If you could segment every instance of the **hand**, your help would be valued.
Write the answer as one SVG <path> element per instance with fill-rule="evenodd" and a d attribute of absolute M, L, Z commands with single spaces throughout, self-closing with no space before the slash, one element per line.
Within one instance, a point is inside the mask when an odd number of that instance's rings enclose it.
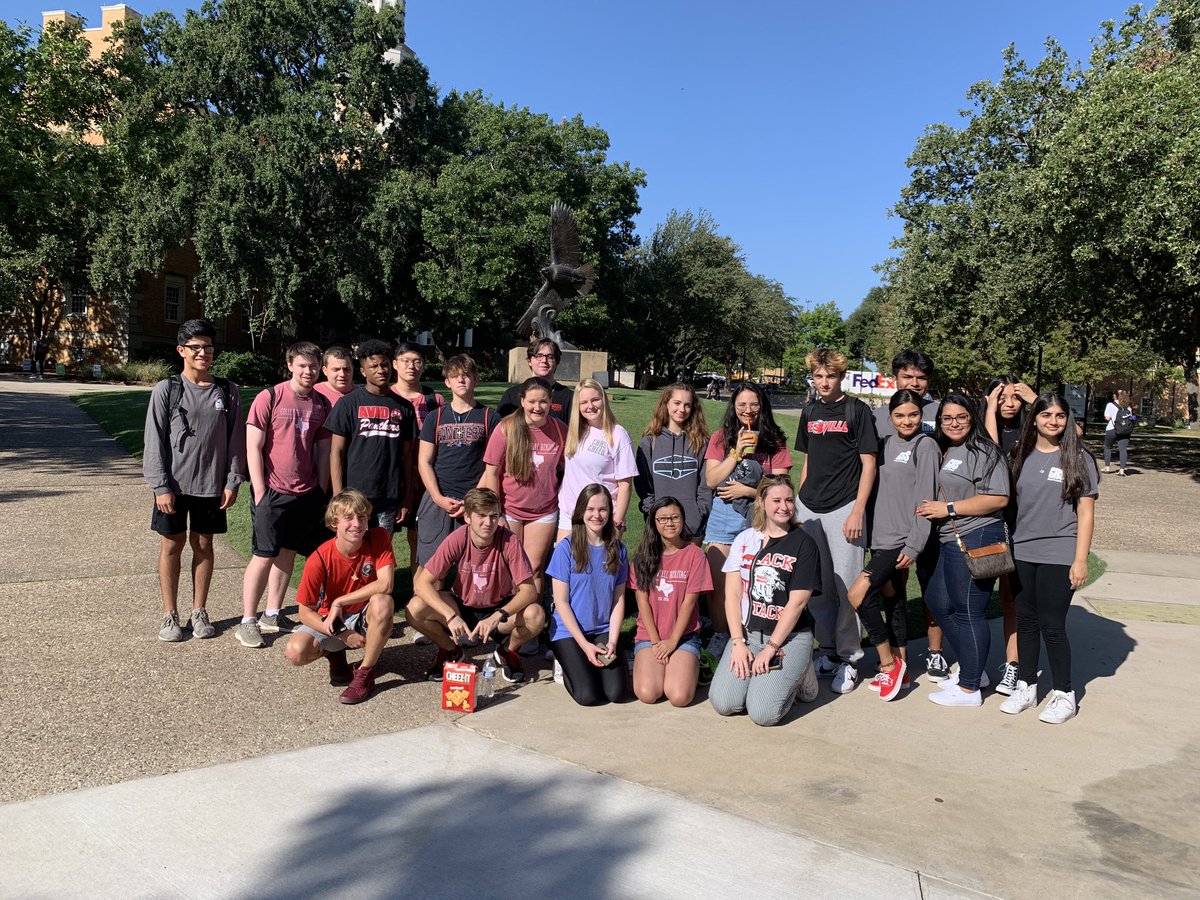
<path fill-rule="evenodd" d="M 991 409 L 998 406 L 999 398 L 1000 394 L 1003 389 L 1004 385 L 997 385 L 993 390 L 988 393 L 986 400 L 988 408 Z"/>
<path fill-rule="evenodd" d="M 336 627 L 341 614 L 340 609 L 335 606 L 330 608 L 326 616 L 322 621 L 320 630 L 325 634 L 332 637 L 337 634 Z"/>
<path fill-rule="evenodd" d="M 746 643 L 736 643 L 732 649 L 730 663 L 730 671 L 738 678 L 744 680 L 750 676 L 753 659 L 753 655 Z"/>
<path fill-rule="evenodd" d="M 716 492 L 721 498 L 727 502 L 731 502 L 742 497 L 754 497 L 756 493 L 755 487 L 732 482 L 719 486 Z"/>
<path fill-rule="evenodd" d="M 652 651 L 656 660 L 664 665 L 668 662 L 670 656 L 676 649 L 677 643 L 674 639 L 668 638 L 660 641 L 652 645 Z"/>
<path fill-rule="evenodd" d="M 948 518 L 947 504 L 945 502 L 925 500 L 916 508 L 916 515 L 932 520 L 936 519 Z"/>
<path fill-rule="evenodd" d="M 755 675 L 760 675 L 765 674 L 769 671 L 772 660 L 778 655 L 781 660 L 784 652 L 777 651 L 768 644 L 754 657 L 750 672 Z"/>
<path fill-rule="evenodd" d="M 1074 562 L 1071 566 L 1069 572 L 1069 581 L 1072 589 L 1077 590 L 1086 584 L 1088 576 L 1088 568 L 1086 562 Z"/>
<path fill-rule="evenodd" d="M 613 522 L 614 525 L 617 530 L 622 533 L 626 531 L 626 523 L 622 520 L 618 520 L 614 519 Z"/>
<path fill-rule="evenodd" d="M 913 564 L 915 560 L 902 553 L 898 557 L 895 564 L 897 569 L 904 569 Z"/>
<path fill-rule="evenodd" d="M 469 633 L 469 637 L 477 638 L 482 642 L 488 641 L 491 635 L 500 625 L 500 614 L 498 611 L 484 619 L 479 621 L 473 631 Z"/>
<path fill-rule="evenodd" d="M 602 668 L 604 665 L 599 659 L 601 651 L 605 649 L 597 646 L 589 641 L 581 645 L 585 656 L 591 665 Z"/>
<path fill-rule="evenodd" d="M 854 543 L 860 538 L 863 532 L 863 515 L 852 511 L 845 520 L 843 526 L 843 533 L 845 540 L 849 543 Z"/>
<path fill-rule="evenodd" d="M 167 515 L 175 514 L 175 495 L 170 492 L 164 494 L 155 496 L 155 500 L 158 511 Z"/>
<path fill-rule="evenodd" d="M 471 630 L 467 626 L 461 615 L 456 613 L 447 620 L 446 627 L 452 639 L 457 642 L 460 638 L 465 639 L 470 639 Z"/>
<path fill-rule="evenodd" d="M 227 510 L 233 507 L 237 501 L 238 489 L 227 489 L 223 491 L 221 504 L 218 509 Z"/>
<path fill-rule="evenodd" d="M 616 638 L 611 638 L 604 649 L 604 655 L 614 659 L 615 657 L 617 646 L 617 642 Z"/>
<path fill-rule="evenodd" d="M 434 502 L 452 518 L 458 518 L 462 513 L 462 501 L 458 499 L 450 498 L 443 495 Z"/>
<path fill-rule="evenodd" d="M 365 637 L 352 630 L 346 630 L 339 635 L 339 639 L 343 641 L 349 649 L 360 649 L 365 646 Z"/>
<path fill-rule="evenodd" d="M 408 502 L 398 506 L 396 514 L 396 520 L 398 523 L 408 518 L 409 511 L 411 506 L 411 502 Z"/>
<path fill-rule="evenodd" d="M 1020 382 L 1014 386 L 1014 392 L 1028 405 L 1032 405 L 1038 399 L 1036 393 L 1029 386 L 1022 382 Z"/>

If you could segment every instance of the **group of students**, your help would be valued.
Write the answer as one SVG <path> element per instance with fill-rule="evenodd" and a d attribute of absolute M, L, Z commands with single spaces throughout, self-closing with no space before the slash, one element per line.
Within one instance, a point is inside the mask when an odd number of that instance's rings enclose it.
<path fill-rule="evenodd" d="M 688 706 L 704 673 L 712 678 L 709 699 L 722 716 L 744 712 L 761 725 L 777 724 L 797 700 L 815 700 L 819 676 L 843 694 L 860 684 L 863 627 L 879 656 L 879 671 L 868 685 L 889 701 L 910 686 L 904 602 L 908 570 L 915 567 L 931 617 L 926 674 L 943 685 L 930 699 L 944 706 L 980 706 L 990 632 L 984 616 L 994 579 L 971 577 L 963 554 L 1011 539 L 1017 570 L 1006 578 L 1006 637 L 1015 636 L 997 689 L 1009 695 L 1000 708 L 1013 713 L 1035 706 L 1039 642 L 1047 644 L 1054 686 L 1041 719 L 1060 723 L 1075 714 L 1065 622 L 1072 591 L 1085 581 L 1098 472 L 1076 434 L 1067 405 L 1053 392 L 1038 398 L 1015 378 L 998 379 L 982 405 L 957 392 L 935 402 L 927 392 L 934 364 L 920 351 L 904 351 L 893 363 L 900 389 L 878 413 L 840 390 L 847 360 L 832 350 L 816 350 L 807 359 L 816 396 L 801 413 L 795 447 L 806 455 L 796 486 L 790 481 L 791 455 L 765 392 L 750 382 L 732 389 L 720 428 L 710 434 L 695 390 L 683 382 L 665 387 L 638 447 L 614 418 L 603 386 L 586 378 L 572 390 L 553 380 L 562 353 L 553 341 L 532 341 L 527 354 L 531 377 L 507 391 L 495 411 L 474 400 L 477 370 L 469 356 L 451 356 L 442 368 L 450 401 L 420 384 L 424 361 L 420 345 L 363 341 L 355 352 L 298 342 L 286 352 L 290 379 L 259 393 L 242 424 L 236 385 L 210 375 L 215 331 L 205 320 L 191 320 L 178 333 L 183 373 L 156 385 L 146 416 L 145 475 L 156 496 L 151 528 L 160 534 L 161 640 L 183 639 L 177 604 L 181 552 L 189 533 L 193 554 L 193 637 L 215 635 L 205 610 L 212 569 L 212 542 L 248 473 L 252 491 L 253 555 L 245 571 L 239 642 L 261 648 L 262 632 L 291 631 L 285 656 L 299 666 L 325 657 L 344 704 L 367 700 L 395 610 L 393 532 L 407 527 L 414 579 L 405 619 L 437 650 L 426 676 L 433 680 L 471 644 L 494 642 L 493 662 L 510 683 L 525 678 L 519 650 L 545 634 L 562 684 L 585 707 L 629 698 Z M 281 613 L 296 553 L 308 556 L 298 593 L 299 624 Z M 620 635 L 628 588 L 637 603 L 631 675 Z M 635 493 L 646 525 L 631 558 L 621 538 Z M 960 659 L 955 673 L 946 662 L 943 640 Z M 702 610 L 714 633 L 702 645 Z M 363 649 L 357 667 L 347 663 L 348 649 Z M 352 357 L 366 383 L 353 385 Z"/>

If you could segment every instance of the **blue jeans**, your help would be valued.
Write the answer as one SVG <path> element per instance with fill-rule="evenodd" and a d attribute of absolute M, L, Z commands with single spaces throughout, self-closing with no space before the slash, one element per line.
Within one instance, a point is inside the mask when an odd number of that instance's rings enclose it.
<path fill-rule="evenodd" d="M 941 543 L 940 553 L 925 596 L 926 604 L 944 631 L 945 637 L 957 655 L 960 663 L 959 684 L 964 688 L 977 691 L 990 648 L 990 630 L 986 618 L 986 611 L 996 579 L 976 580 L 971 578 L 962 553 L 955 540 Z M 1003 522 L 997 521 L 965 535 L 961 538 L 969 550 L 1005 540 Z"/>

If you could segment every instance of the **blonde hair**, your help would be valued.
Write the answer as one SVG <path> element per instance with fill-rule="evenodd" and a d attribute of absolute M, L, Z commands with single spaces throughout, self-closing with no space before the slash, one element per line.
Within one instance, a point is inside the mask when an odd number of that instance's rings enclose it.
<path fill-rule="evenodd" d="M 582 414 L 580 400 L 582 390 L 589 389 L 597 391 L 601 399 L 601 411 L 600 426 L 610 447 L 614 446 L 613 428 L 615 421 L 612 414 L 607 393 L 596 379 L 586 378 L 577 383 L 568 425 L 568 431 L 564 448 L 564 454 L 567 458 L 574 456 L 590 426 Z"/>
<path fill-rule="evenodd" d="M 848 361 L 846 356 L 837 350 L 826 348 L 818 348 L 808 353 L 804 360 L 811 373 L 820 368 L 824 368 L 836 375 L 844 375 L 848 368 Z"/>
<path fill-rule="evenodd" d="M 531 431 L 525 417 L 523 405 L 505 418 L 501 425 L 507 440 L 505 456 L 505 471 L 518 482 L 527 482 L 532 479 L 534 472 Z M 548 400 L 552 397 L 551 389 L 543 379 L 532 377 L 520 384 L 519 397 L 523 401 L 528 393 L 535 390 L 545 392 Z"/>
<path fill-rule="evenodd" d="M 692 405 L 691 413 L 683 429 L 683 433 L 687 435 L 692 452 L 699 452 L 705 448 L 709 440 L 710 436 L 701 402 L 693 386 L 683 382 L 677 382 L 663 388 L 644 435 L 658 437 L 669 424 L 669 402 L 674 392 L 684 392 L 690 394 Z"/>
<path fill-rule="evenodd" d="M 343 515 L 370 516 L 373 510 L 373 506 L 363 493 L 353 489 L 345 489 L 331 498 L 326 508 L 324 520 L 326 526 L 332 530 L 336 530 L 337 523 Z"/>
<path fill-rule="evenodd" d="M 780 474 L 764 475 L 757 486 L 751 521 L 751 526 L 754 530 L 762 532 L 766 527 L 765 496 L 768 490 L 781 486 L 787 486 L 794 494 L 794 489 L 789 476 Z"/>

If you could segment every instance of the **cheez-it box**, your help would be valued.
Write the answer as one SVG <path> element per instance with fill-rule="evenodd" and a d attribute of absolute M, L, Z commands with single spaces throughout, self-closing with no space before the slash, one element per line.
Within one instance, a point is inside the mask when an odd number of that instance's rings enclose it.
<path fill-rule="evenodd" d="M 448 661 L 444 664 L 442 688 L 442 709 L 468 713 L 475 712 L 477 667 L 472 664 Z"/>

